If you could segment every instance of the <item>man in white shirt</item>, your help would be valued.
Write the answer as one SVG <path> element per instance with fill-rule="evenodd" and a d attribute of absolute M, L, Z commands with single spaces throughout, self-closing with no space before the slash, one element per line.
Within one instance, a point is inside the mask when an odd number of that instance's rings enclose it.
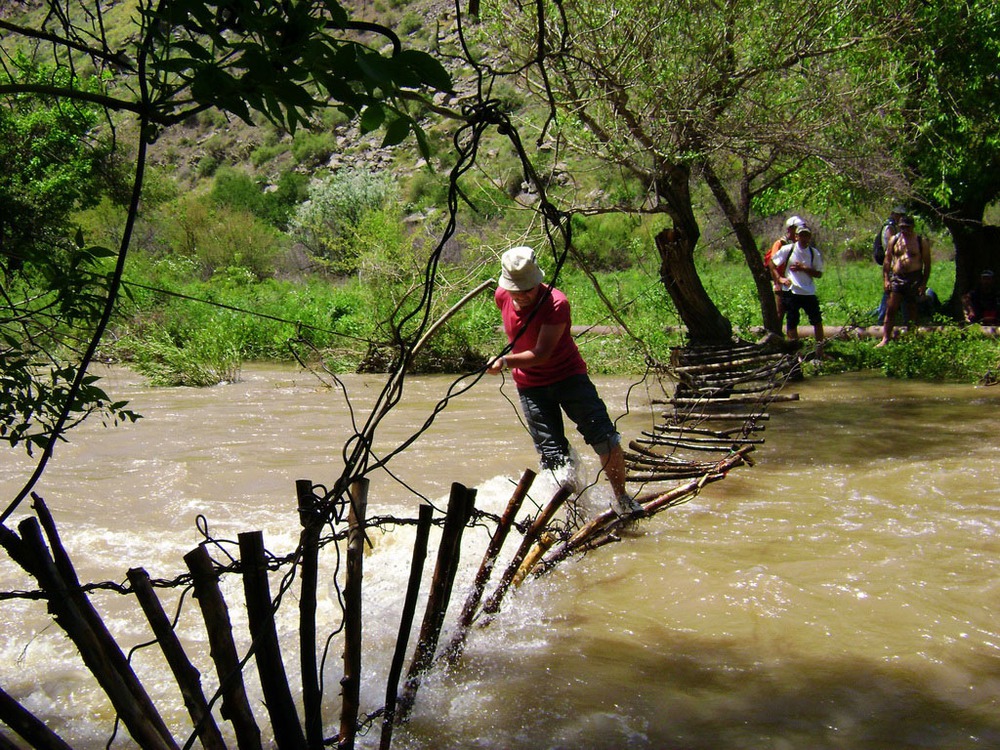
<path fill-rule="evenodd" d="M 784 246 L 772 256 L 772 262 L 779 274 L 779 281 L 784 289 L 792 293 L 786 298 L 788 306 L 786 312 L 786 332 L 788 340 L 796 340 L 798 336 L 798 326 L 801 311 L 805 311 L 810 322 L 813 326 L 817 343 L 824 339 L 824 335 L 820 310 L 815 285 L 815 279 L 820 278 L 823 272 L 823 261 L 819 250 L 812 245 L 812 232 L 806 225 L 800 225 L 796 230 L 796 241 Z"/>

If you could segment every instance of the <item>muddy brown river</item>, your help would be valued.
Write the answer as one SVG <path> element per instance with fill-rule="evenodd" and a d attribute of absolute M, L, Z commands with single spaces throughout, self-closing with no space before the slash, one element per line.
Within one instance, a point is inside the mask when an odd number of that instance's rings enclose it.
<path fill-rule="evenodd" d="M 796 382 L 797 402 L 775 404 L 753 467 L 742 467 L 686 503 L 641 523 L 637 534 L 566 564 L 518 590 L 490 627 L 473 632 L 461 665 L 449 673 L 430 673 L 420 689 L 412 720 L 393 735 L 394 749 L 767 749 L 1000 748 L 1000 493 L 998 414 L 1000 387 L 915 384 L 856 374 Z M 84 580 L 122 582 L 129 567 L 143 566 L 155 580 L 184 573 L 183 555 L 202 541 L 196 520 L 203 515 L 213 538 L 233 541 L 241 531 L 261 529 L 269 551 L 285 555 L 298 541 L 294 480 L 330 483 L 338 476 L 352 417 L 362 423 L 383 382 L 376 377 L 344 377 L 351 402 L 292 367 L 252 367 L 240 383 L 205 389 L 153 389 L 126 372 L 112 372 L 104 385 L 145 416 L 138 424 L 112 428 L 89 423 L 61 447 L 36 490 L 47 502 Z M 523 470 L 538 464 L 517 417 L 513 387 L 490 377 L 457 396 L 415 443 L 370 478 L 369 514 L 415 515 L 420 496 L 443 508 L 452 481 L 478 488 L 477 506 L 499 513 Z M 0 685 L 79 749 L 104 748 L 113 730 L 113 712 L 70 645 L 37 601 L 1 601 Z M 380 708 L 411 556 L 412 534 L 402 527 L 378 536 L 365 561 L 363 712 Z M 423 424 L 452 381 L 449 377 L 408 378 L 402 401 L 375 436 L 375 455 L 387 455 Z M 595 379 L 627 439 L 653 427 L 659 413 L 648 397 L 663 394 L 619 377 Z M 181 745 L 190 723 L 158 651 L 142 649 L 132 659 Z M 196 604 L 168 590 L 162 594 L 169 613 L 181 606 L 179 629 L 211 692 L 217 684 Z M 133 600 L 101 591 L 93 599 L 126 650 L 151 638 Z M 18 491 L 34 464 L 6 449 L 0 456 L 0 495 L 5 503 Z M 483 528 L 468 533 L 451 614 L 463 598 L 487 540 Z M 329 735 L 337 731 L 341 654 L 336 648 L 325 664 L 325 707 Z M 291 600 L 279 622 L 286 662 L 295 684 L 297 605 Z M 33 583 L 5 556 L 0 562 L 0 590 L 34 589 Z M 340 623 L 335 587 L 327 581 L 319 612 L 329 631 Z M 581 501 L 590 508 L 607 502 L 601 482 Z M 554 489 L 542 476 L 531 495 L 543 503 Z M 248 676 L 254 709 L 264 714 L 252 667 Z M 225 581 L 227 601 L 242 601 L 239 581 Z M 378 725 L 357 743 L 378 748 Z M 596 474 L 595 458 L 581 449 L 584 471 Z M 237 632 L 245 627 L 245 613 L 231 605 Z M 135 746 L 122 730 L 110 746 Z"/>

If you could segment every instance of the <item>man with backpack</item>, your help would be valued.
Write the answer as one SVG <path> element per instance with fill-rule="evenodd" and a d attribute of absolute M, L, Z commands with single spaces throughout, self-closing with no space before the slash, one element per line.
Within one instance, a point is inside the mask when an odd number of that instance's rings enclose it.
<path fill-rule="evenodd" d="M 808 226 L 803 224 L 795 228 L 796 241 L 792 244 L 784 245 L 772 258 L 772 263 L 779 274 L 779 284 L 790 293 L 786 296 L 787 312 L 786 336 L 790 340 L 797 340 L 800 312 L 805 311 L 813 327 L 817 343 L 822 342 L 824 337 L 820 308 L 816 294 L 815 279 L 820 278 L 823 272 L 823 264 L 822 257 L 818 249 L 812 245 L 812 233 Z"/>
<path fill-rule="evenodd" d="M 931 269 L 930 243 L 925 237 L 915 234 L 913 217 L 904 214 L 898 221 L 899 231 L 888 240 L 883 266 L 883 285 L 888 297 L 882 339 L 876 346 L 881 347 L 886 345 L 891 337 L 896 313 L 902 304 L 904 311 L 904 321 L 917 320 L 919 300 L 925 295 Z"/>
<path fill-rule="evenodd" d="M 796 228 L 805 223 L 800 217 L 793 215 L 785 221 L 785 235 L 778 237 L 764 255 L 764 263 L 771 275 L 776 307 L 778 315 L 779 330 L 783 322 L 787 307 L 786 300 L 787 293 L 782 287 L 780 280 L 781 275 L 772 262 L 772 258 L 783 246 L 793 244 L 796 238 Z"/>

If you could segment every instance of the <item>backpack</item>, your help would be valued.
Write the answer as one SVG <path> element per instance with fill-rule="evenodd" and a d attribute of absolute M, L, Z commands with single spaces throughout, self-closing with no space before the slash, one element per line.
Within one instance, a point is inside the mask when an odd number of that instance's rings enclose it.
<path fill-rule="evenodd" d="M 763 262 L 765 267 L 770 271 L 771 265 L 771 258 L 775 252 L 786 244 L 788 244 L 785 238 L 783 237 L 776 240 L 765 252 L 763 256 Z"/>
<path fill-rule="evenodd" d="M 879 229 L 875 236 L 873 243 L 873 249 L 872 260 L 878 265 L 883 265 L 885 256 L 886 249 L 883 243 L 883 236 L 887 227 L 895 226 L 895 222 L 887 219 Z"/>

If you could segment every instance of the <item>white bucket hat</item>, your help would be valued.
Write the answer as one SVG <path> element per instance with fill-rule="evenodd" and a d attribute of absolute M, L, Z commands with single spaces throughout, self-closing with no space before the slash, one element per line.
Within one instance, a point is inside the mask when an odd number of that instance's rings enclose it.
<path fill-rule="evenodd" d="M 544 273 L 537 264 L 534 251 L 530 247 L 521 246 L 508 249 L 501 258 L 501 266 L 502 270 L 498 283 L 500 287 L 509 291 L 527 291 L 537 286 L 544 279 Z"/>

